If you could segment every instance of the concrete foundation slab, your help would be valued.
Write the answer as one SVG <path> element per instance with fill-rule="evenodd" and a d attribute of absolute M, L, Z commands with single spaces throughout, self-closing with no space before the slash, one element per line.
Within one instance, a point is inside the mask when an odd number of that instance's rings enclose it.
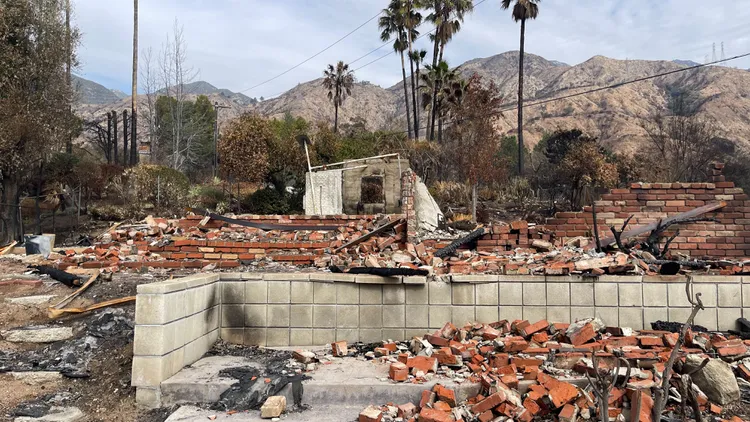
<path fill-rule="evenodd" d="M 30 296 L 11 298 L 6 298 L 5 301 L 12 304 L 25 305 L 29 305 L 40 304 L 45 303 L 53 299 L 56 295 L 38 295 L 34 296 Z"/>
<path fill-rule="evenodd" d="M 73 337 L 73 331 L 72 327 L 23 327 L 25 328 L 14 329 L 0 332 L 0 335 L 7 341 L 17 343 L 50 343 L 58 341 L 66 340 Z"/>
<path fill-rule="evenodd" d="M 280 420 L 287 422 L 303 422 L 316 421 L 339 422 L 350 422 L 357 419 L 359 414 L 362 410 L 362 406 L 356 406 L 329 405 L 325 406 L 313 406 L 302 412 L 293 412 L 281 414 Z M 201 409 L 194 406 L 182 406 L 170 416 L 165 422 L 203 422 L 209 420 L 209 417 L 216 416 L 214 420 L 219 421 L 246 422 L 266 422 L 270 419 L 261 419 L 259 410 L 240 413 L 229 415 L 225 413 Z"/>
<path fill-rule="evenodd" d="M 212 403 L 218 401 L 222 393 L 239 381 L 235 379 L 222 377 L 218 374 L 223 370 L 238 367 L 260 367 L 260 365 L 245 358 L 228 356 L 214 356 L 201 359 L 190 366 L 184 368 L 172 377 L 161 383 L 162 405 L 167 406 L 189 403 Z"/>
<path fill-rule="evenodd" d="M 58 407 L 52 407 L 47 415 L 38 418 L 30 417 L 18 417 L 14 419 L 14 422 L 75 422 L 84 420 L 85 416 L 80 409 L 73 407 L 68 408 Z"/>

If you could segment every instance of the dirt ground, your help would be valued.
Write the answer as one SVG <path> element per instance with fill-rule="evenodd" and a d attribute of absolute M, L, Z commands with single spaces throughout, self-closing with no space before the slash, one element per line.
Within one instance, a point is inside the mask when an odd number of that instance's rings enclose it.
<path fill-rule="evenodd" d="M 47 307 L 57 302 L 75 290 L 45 277 L 38 277 L 44 283 L 40 286 L 18 285 L 0 285 L 0 331 L 18 327 L 37 325 L 72 326 L 75 338 L 50 345 L 23 343 L 12 343 L 0 340 L 0 420 L 13 420 L 16 411 L 27 407 L 57 405 L 78 407 L 86 414 L 88 422 L 103 422 L 162 421 L 167 417 L 165 412 L 144 412 L 138 409 L 135 402 L 135 389 L 130 386 L 132 355 L 132 323 L 134 316 L 134 304 L 130 304 L 80 315 L 64 317 L 51 320 L 47 313 Z M 85 378 L 64 377 L 59 381 L 37 385 L 29 385 L 4 372 L 16 370 L 13 366 L 35 365 L 39 362 L 54 361 L 56 353 L 63 354 L 68 346 L 72 346 L 92 335 L 99 341 L 85 367 Z M 166 273 L 158 276 L 137 274 L 117 273 L 109 281 L 103 278 L 71 303 L 69 307 L 83 307 L 106 300 L 135 295 L 137 285 L 161 280 L 170 277 Z M 112 333 L 90 332 L 97 319 L 112 314 L 125 323 L 122 330 Z M 16 260 L 0 259 L 0 275 L 22 274 L 28 271 L 26 264 Z M 36 305 L 21 305 L 8 303 L 5 299 L 38 295 L 55 295 L 49 302 Z"/>

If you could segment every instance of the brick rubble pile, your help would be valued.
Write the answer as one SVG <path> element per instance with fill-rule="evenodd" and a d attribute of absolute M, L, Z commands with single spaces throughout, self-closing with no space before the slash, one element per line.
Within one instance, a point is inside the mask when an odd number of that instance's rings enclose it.
<path fill-rule="evenodd" d="M 444 382 L 423 391 L 420 403 L 386 404 L 365 408 L 359 418 L 359 422 L 402 421 L 439 422 L 515 420 L 529 422 L 534 419 L 557 420 L 565 422 L 580 420 L 597 420 L 596 396 L 586 380 L 586 372 L 594 379 L 592 353 L 596 353 L 602 373 L 612 371 L 619 356 L 631 364 L 628 380 L 624 366 L 619 370 L 618 385 L 611 390 L 607 409 L 609 420 L 652 421 L 653 390 L 659 387 L 666 363 L 679 335 L 667 331 L 644 330 L 637 332 L 625 328 L 607 327 L 598 319 L 587 319 L 572 324 L 520 321 L 467 325 L 461 328 L 448 323 L 441 329 L 406 343 L 385 342 L 368 355 L 389 365 L 389 377 L 393 383 L 420 383 L 432 379 L 480 383 L 480 394 L 462 401 L 457 399 L 457 393 Z M 728 378 L 710 380 L 722 384 L 721 391 L 693 378 L 701 411 L 718 418 L 724 411 L 722 406 L 740 404 L 740 391 L 736 379 L 750 381 L 750 342 L 715 334 L 688 331 L 685 344 L 678 357 L 679 362 L 713 357 L 710 364 L 728 368 Z M 673 373 L 671 397 L 665 412 L 676 411 L 680 404 L 673 399 L 679 396 L 679 376 Z M 346 351 L 346 345 L 333 343 L 334 355 Z M 638 415 L 632 414 L 634 409 L 641 409 Z M 731 421 L 742 421 L 736 415 Z"/>
<path fill-rule="evenodd" d="M 264 230 L 211 220 L 206 223 L 199 215 L 176 220 L 149 217 L 141 224 L 117 228 L 101 236 L 93 247 L 81 250 L 72 249 L 50 256 L 62 270 L 68 267 L 103 268 L 111 270 L 153 268 L 235 268 L 246 265 L 261 267 L 273 263 L 324 269 L 332 265 L 344 270 L 355 267 L 420 269 L 431 275 L 460 274 L 541 275 L 601 274 L 656 274 L 658 267 L 650 266 L 636 254 L 627 255 L 622 253 L 596 254 L 590 240 L 584 237 L 569 239 L 564 246 L 555 246 L 555 235 L 543 227 L 521 221 L 489 226 L 476 242 L 463 245 L 453 254 L 444 258 L 434 256 L 437 251 L 449 245 L 452 239 L 407 240 L 405 223 L 400 215 L 384 216 L 344 216 L 322 217 L 298 216 L 267 217 L 251 216 L 245 218 L 276 222 L 312 225 L 337 225 L 337 230 Z M 750 272 L 750 262 L 718 261 L 711 269 L 713 273 L 729 275 Z M 340 250 L 346 244 L 371 232 L 384 221 L 402 221 L 391 230 L 375 235 L 364 241 Z"/>

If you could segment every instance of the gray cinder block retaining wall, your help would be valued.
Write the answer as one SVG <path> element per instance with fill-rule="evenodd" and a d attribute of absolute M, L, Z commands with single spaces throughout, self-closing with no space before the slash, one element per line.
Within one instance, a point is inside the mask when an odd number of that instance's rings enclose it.
<path fill-rule="evenodd" d="M 219 337 L 233 343 L 273 347 L 322 345 L 340 340 L 374 342 L 386 339 L 404 340 L 441 327 L 449 320 L 457 324 L 476 321 L 489 322 L 505 319 L 548 320 L 552 322 L 571 322 L 581 318 L 598 316 L 609 326 L 627 326 L 635 329 L 650 328 L 649 322 L 658 320 L 685 321 L 691 310 L 685 294 L 685 276 L 602 276 L 598 277 L 564 276 L 453 276 L 442 281 L 429 281 L 424 277 L 382 277 L 363 275 L 276 273 L 225 273 L 193 276 L 138 287 L 132 385 L 137 387 L 137 402 L 153 407 L 160 403 L 160 383 L 200 358 Z M 695 292 L 701 292 L 706 309 L 698 314 L 695 322 L 712 330 L 734 329 L 737 317 L 750 318 L 750 277 L 730 276 L 694 276 Z"/>

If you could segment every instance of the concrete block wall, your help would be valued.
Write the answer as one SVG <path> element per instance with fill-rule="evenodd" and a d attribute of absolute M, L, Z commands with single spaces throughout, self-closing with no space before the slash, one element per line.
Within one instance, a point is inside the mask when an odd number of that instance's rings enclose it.
<path fill-rule="evenodd" d="M 548 320 L 552 322 L 568 322 L 597 315 L 608 325 L 650 329 L 650 322 L 658 320 L 685 321 L 691 308 L 685 297 L 685 277 L 635 276 L 603 276 L 596 278 L 577 276 L 536 276 L 454 275 L 445 282 L 427 280 L 421 277 L 382 277 L 324 274 L 264 274 L 249 275 L 222 274 L 221 338 L 233 343 L 269 346 L 298 346 L 321 345 L 340 340 L 374 342 L 386 339 L 401 340 L 439 328 L 448 321 L 458 324 L 477 321 L 490 322 L 505 319 Z M 750 279 L 737 276 L 695 276 L 695 292 L 701 292 L 706 309 L 698 314 L 695 322 L 712 330 L 734 329 L 737 317 L 750 317 Z"/>
<path fill-rule="evenodd" d="M 137 403 L 151 407 L 158 407 L 161 401 L 160 384 L 186 366 L 192 364 L 203 356 L 219 338 L 220 330 L 220 319 L 221 293 L 218 274 L 203 274 L 184 278 L 137 286 L 135 332 L 131 383 L 136 389 Z"/>

